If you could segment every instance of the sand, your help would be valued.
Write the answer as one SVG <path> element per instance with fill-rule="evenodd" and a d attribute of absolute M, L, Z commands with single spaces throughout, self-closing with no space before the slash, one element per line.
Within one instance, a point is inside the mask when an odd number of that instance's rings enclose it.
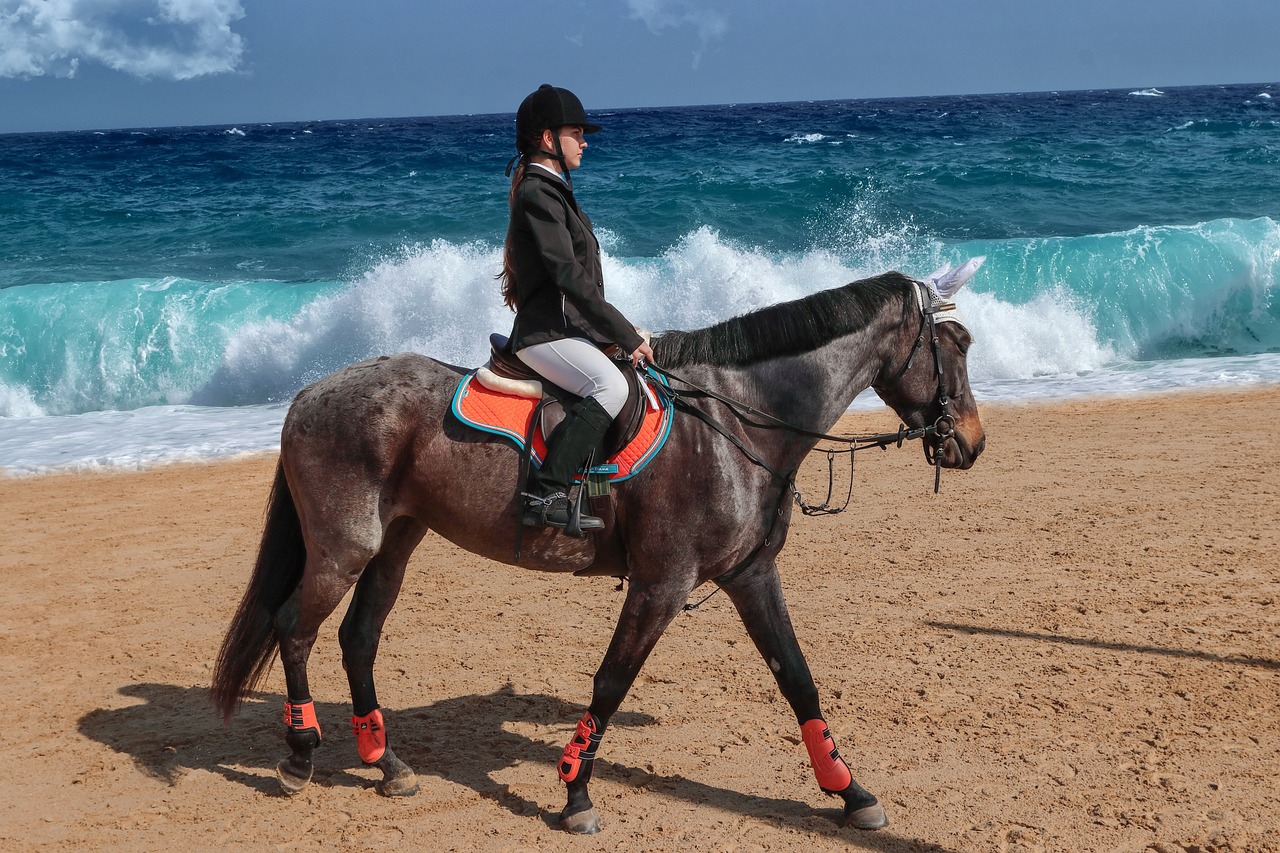
<path fill-rule="evenodd" d="M 552 767 L 583 708 L 622 598 L 615 581 L 543 575 L 489 563 L 430 537 L 417 552 L 382 644 L 377 673 L 392 742 L 422 781 L 417 797 L 388 801 L 370 789 L 378 773 L 360 766 L 348 728 L 350 712 L 332 618 L 311 660 L 314 695 L 325 734 L 313 785 L 293 799 L 279 795 L 272 767 L 286 753 L 279 716 L 284 687 L 280 667 L 229 725 L 215 718 L 205 698 L 212 661 L 253 559 L 274 457 L 140 471 L 0 480 L 7 545 L 0 557 L 0 701 L 7 723 L 0 731 L 0 850 L 52 850 L 809 851 L 1280 851 L 1280 472 L 1275 439 L 1280 387 L 982 409 L 989 449 L 970 472 L 944 472 L 940 495 L 917 448 L 860 454 L 853 511 L 831 518 L 797 518 L 780 564 L 791 611 L 837 741 L 859 780 L 885 802 L 892 825 L 876 834 L 837 827 L 837 803 L 814 784 L 795 722 L 723 594 L 677 619 L 652 656 L 606 737 L 591 790 L 606 827 L 599 837 L 571 838 L 553 827 L 564 796 Z M 893 428 L 889 413 L 849 415 L 839 428 L 863 433 Z M 801 477 L 806 493 L 825 485 L 825 463 L 815 456 Z"/>

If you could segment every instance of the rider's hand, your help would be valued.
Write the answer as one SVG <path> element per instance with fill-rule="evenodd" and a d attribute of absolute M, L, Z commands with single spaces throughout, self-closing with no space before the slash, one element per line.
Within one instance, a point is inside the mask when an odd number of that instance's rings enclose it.
<path fill-rule="evenodd" d="M 629 357 L 633 366 L 640 367 L 646 362 L 652 363 L 654 360 L 653 350 L 647 342 L 642 342 Z"/>

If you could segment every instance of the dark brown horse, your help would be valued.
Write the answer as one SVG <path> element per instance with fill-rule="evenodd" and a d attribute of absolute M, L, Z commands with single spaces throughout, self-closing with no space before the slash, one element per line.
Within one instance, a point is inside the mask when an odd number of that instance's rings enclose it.
<path fill-rule="evenodd" d="M 844 798 L 844 823 L 875 829 L 888 822 L 883 809 L 853 778 L 824 722 L 815 685 L 790 623 L 774 560 L 785 542 L 792 506 L 790 478 L 817 442 L 813 434 L 830 429 L 860 391 L 871 386 L 909 427 L 926 431 L 925 456 L 945 468 L 969 468 L 986 443 L 968 381 L 965 355 L 972 338 L 932 290 L 899 274 L 890 273 L 750 313 L 703 330 L 662 334 L 654 343 L 657 363 L 698 387 L 784 418 L 799 430 L 765 428 L 709 397 L 693 402 L 744 447 L 719 434 L 705 420 L 678 413 L 665 449 L 642 474 L 615 487 L 615 522 L 603 540 L 567 537 L 562 531 L 525 529 L 520 566 L 556 572 L 590 571 L 602 552 L 620 554 L 628 588 L 618 623 L 594 682 L 592 700 L 558 766 L 568 792 L 560 823 L 571 832 L 595 832 L 601 826 L 587 789 L 599 740 L 658 639 L 697 586 L 711 580 L 727 593 L 796 715 L 820 788 Z M 354 583 L 357 588 L 338 634 L 354 706 L 353 725 L 361 758 L 385 773 L 377 788 L 386 795 L 413 794 L 417 779 L 388 746 L 372 670 L 383 625 L 396 599 L 409 556 L 429 530 L 488 559 L 513 564 L 519 512 L 519 453 L 511 442 L 460 424 L 450 412 L 451 394 L 466 371 L 419 355 L 403 354 L 354 364 L 300 391 L 283 424 L 280 459 L 256 566 L 221 648 L 211 689 L 216 708 L 227 718 L 266 674 L 278 649 L 286 678 L 285 735 L 292 752 L 276 769 L 287 793 L 308 785 L 320 730 L 311 701 L 306 665 L 319 628 Z"/>

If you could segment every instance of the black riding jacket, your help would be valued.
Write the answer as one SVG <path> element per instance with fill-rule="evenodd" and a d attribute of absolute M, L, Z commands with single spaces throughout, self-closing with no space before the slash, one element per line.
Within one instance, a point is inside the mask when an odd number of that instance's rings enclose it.
<path fill-rule="evenodd" d="M 644 340 L 622 314 L 605 299 L 599 247 L 587 216 L 579 209 L 569 187 L 557 177 L 531 164 L 517 187 L 512 202 L 507 239 L 515 275 L 517 312 L 511 335 L 511 352 L 532 345 L 573 337 L 585 337 L 603 347 L 618 344 L 627 355 L 633 352 Z"/>

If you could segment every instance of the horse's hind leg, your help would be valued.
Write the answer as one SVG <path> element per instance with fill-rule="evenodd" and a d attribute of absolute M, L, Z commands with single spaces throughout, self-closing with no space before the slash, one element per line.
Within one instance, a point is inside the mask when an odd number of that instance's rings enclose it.
<path fill-rule="evenodd" d="M 418 785 L 414 772 L 398 758 L 388 744 L 385 726 L 374 684 L 373 669 L 383 627 L 399 593 L 408 559 L 427 531 L 427 527 L 402 516 L 387 529 L 381 549 L 366 568 L 357 584 L 355 594 L 339 631 L 343 660 L 353 700 L 353 728 L 360 757 L 365 763 L 379 767 L 385 776 L 375 787 L 384 796 L 408 796 L 417 793 Z"/>
<path fill-rule="evenodd" d="M 286 741 L 292 750 L 291 755 L 277 764 L 277 774 L 286 793 L 298 793 L 309 783 L 312 773 L 312 753 L 321 741 L 321 732 L 312 701 L 307 672 L 307 662 L 321 624 L 332 613 L 372 556 L 377 547 L 338 546 L 334 543 L 323 546 L 310 544 L 302 582 L 277 613 L 274 621 L 286 682 L 287 698 L 285 707 Z"/>
<path fill-rule="evenodd" d="M 883 808 L 874 796 L 861 787 L 852 777 L 847 765 L 837 751 L 820 708 L 818 692 L 790 622 L 775 563 L 771 561 L 757 563 L 750 569 L 722 585 L 737 609 L 754 643 L 774 674 L 781 691 L 796 714 L 810 761 L 820 786 L 825 792 L 841 796 L 845 804 L 842 823 L 864 829 L 877 829 L 886 826 L 888 821 Z"/>

